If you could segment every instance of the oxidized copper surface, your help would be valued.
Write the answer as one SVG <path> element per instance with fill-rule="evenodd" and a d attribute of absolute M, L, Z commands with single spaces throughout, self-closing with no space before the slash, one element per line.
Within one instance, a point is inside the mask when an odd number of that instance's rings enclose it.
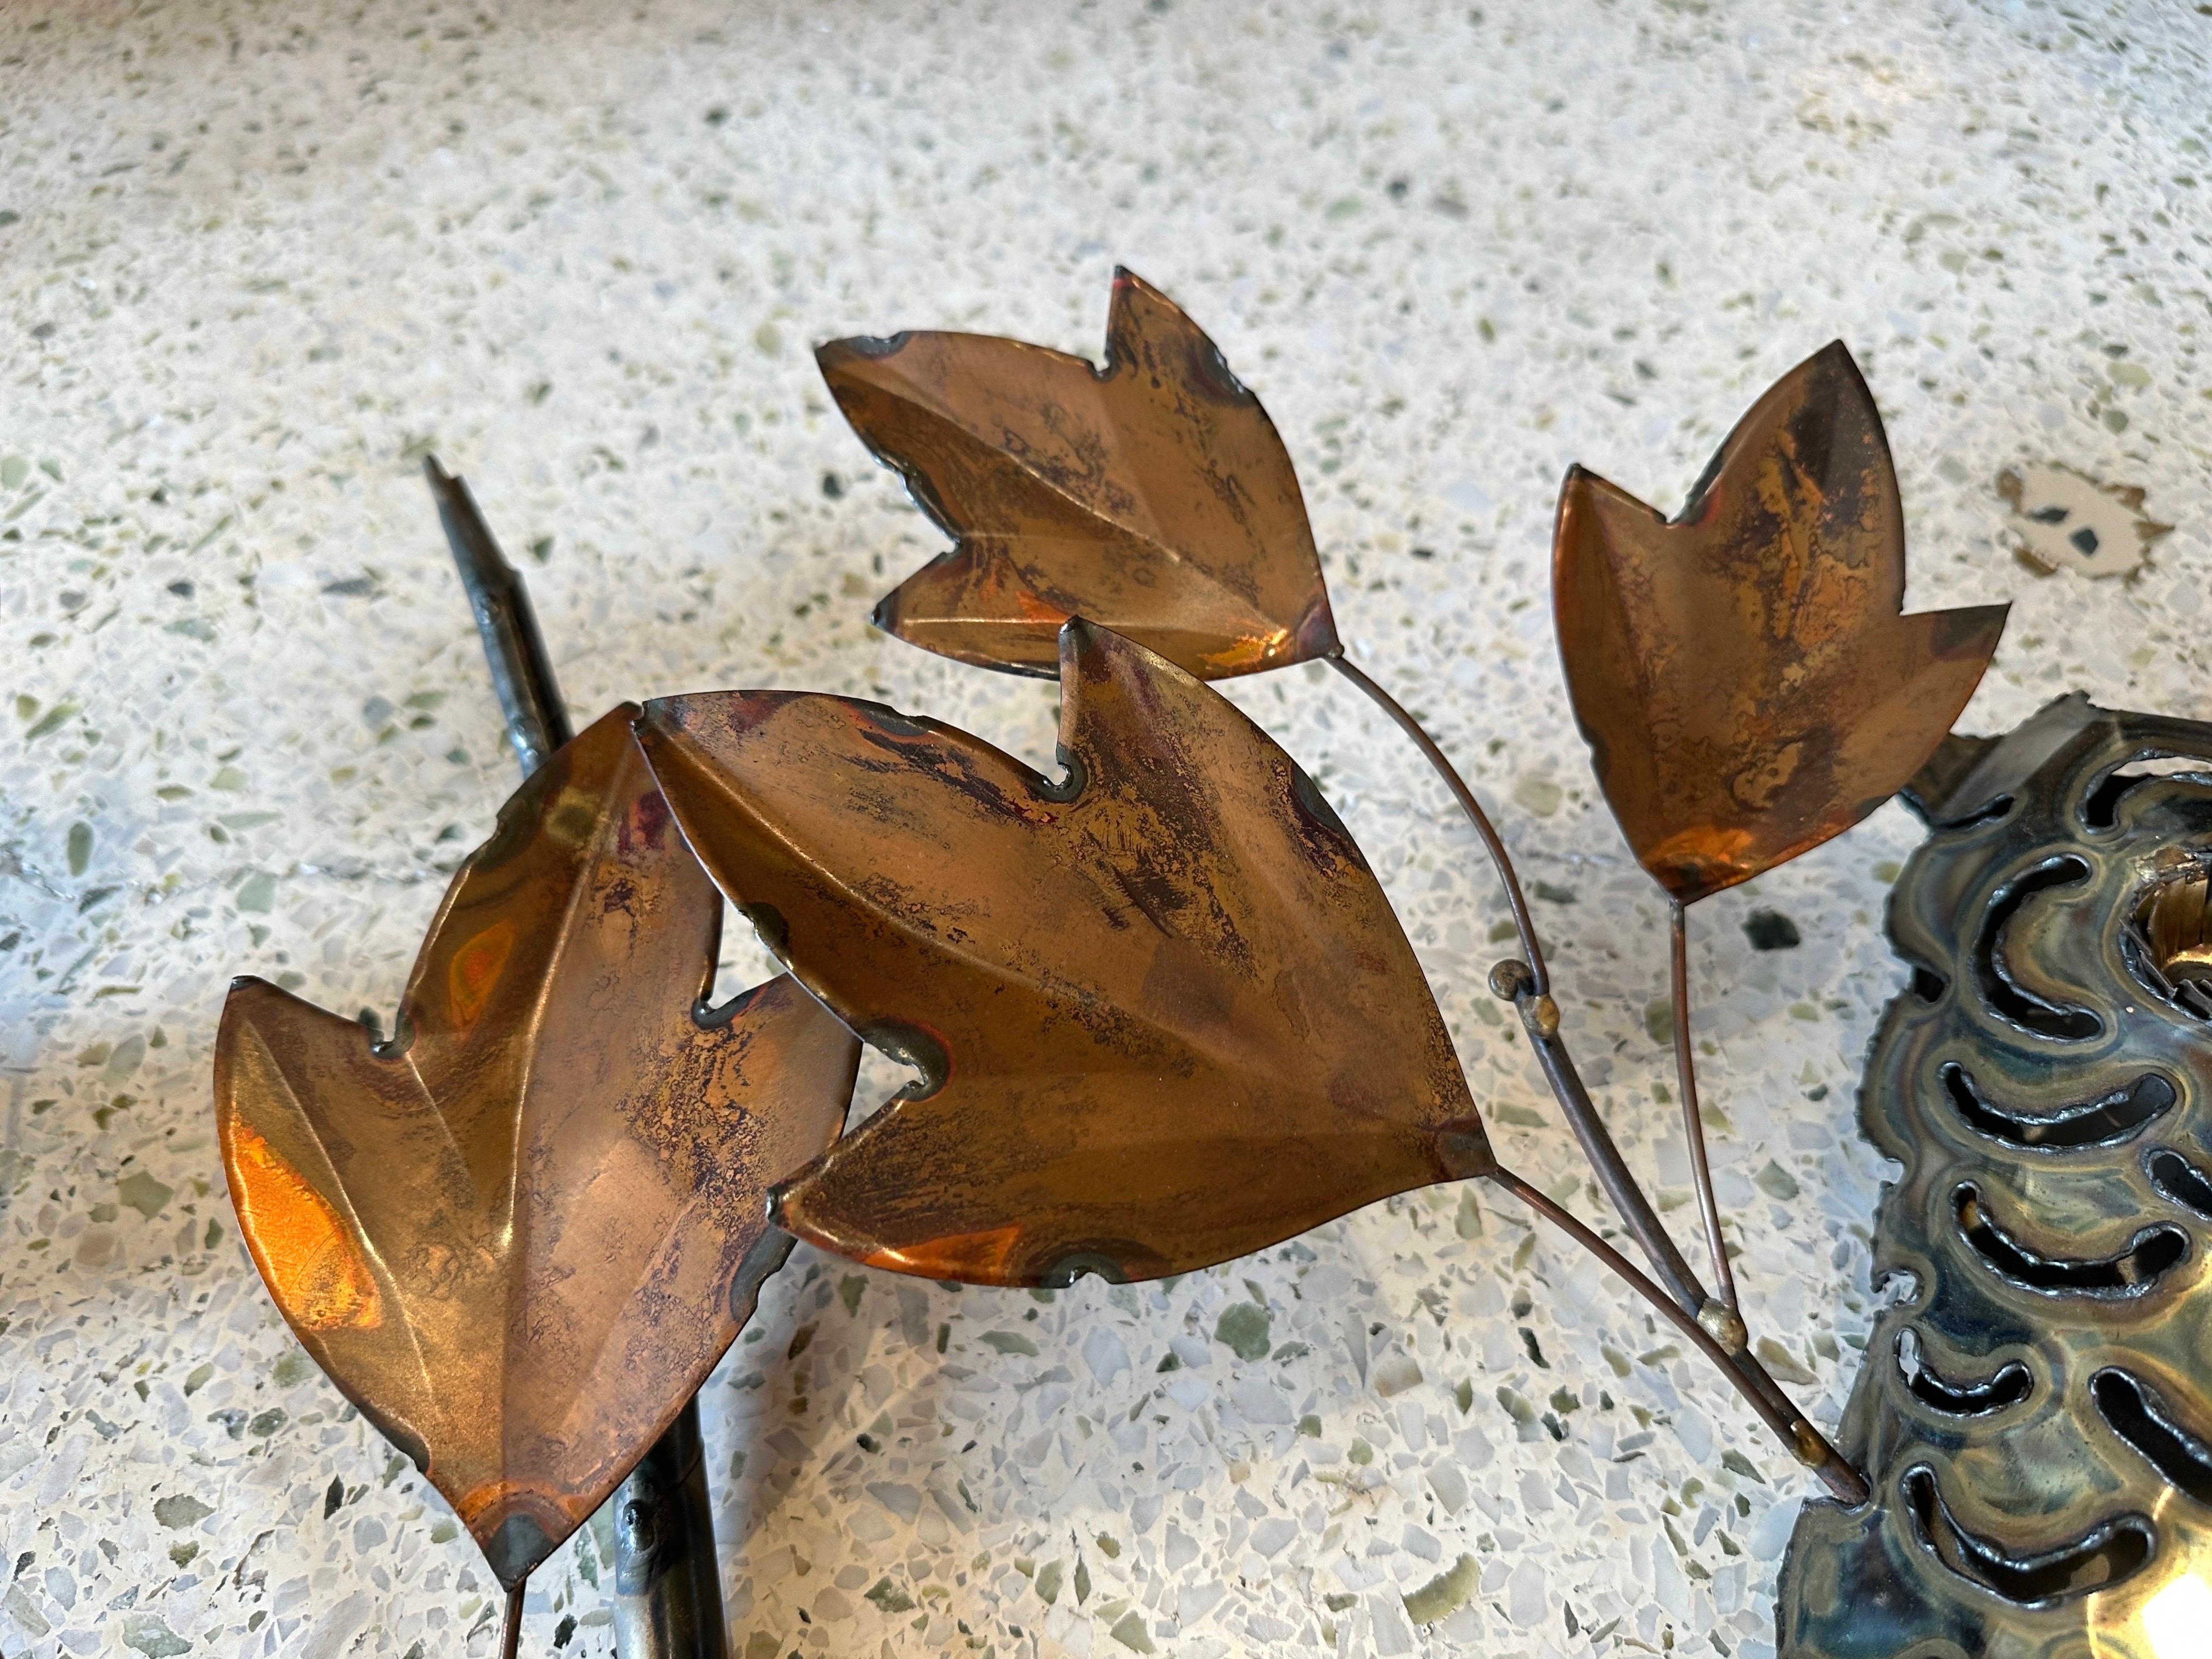
<path fill-rule="evenodd" d="M 2193 941 L 2161 933 L 2164 900 L 2190 907 L 2212 860 L 2212 726 L 2098 709 L 2077 695 L 2061 700 L 1996 744 L 1953 745 L 1914 787 L 1936 828 L 1892 890 L 1888 930 L 1914 981 L 1888 1008 L 1867 1064 L 1859 1116 L 1868 1137 L 1905 1172 L 1883 1199 L 1875 1242 L 1875 1273 L 1904 1291 L 1875 1323 L 1839 1438 L 1870 1475 L 1878 1502 L 1856 1510 L 1810 1502 L 1801 1515 L 1778 1585 L 1779 1650 L 1788 1658 L 2174 1659 L 2204 1651 L 2212 1625 L 2212 1341 L 2206 1245 L 2212 1238 L 2212 1012 L 2166 954 Z M 2190 776 L 2148 776 L 2132 764 L 2154 754 L 2201 757 Z"/>
<path fill-rule="evenodd" d="M 1980 606 L 1901 616 L 1905 571 L 1901 506 L 1878 410 L 1848 351 L 1838 342 L 1790 371 L 1759 399 L 1721 447 L 1680 516 L 1670 521 L 1595 474 L 1571 468 L 1559 502 L 1553 587 L 1558 635 L 1571 696 L 1601 787 L 1638 860 L 1671 896 L 1686 903 L 1755 876 L 1846 830 L 1893 795 L 1934 750 L 1972 694 L 1999 640 L 2008 606 Z"/>
<path fill-rule="evenodd" d="M 957 540 L 955 547 L 909 578 L 878 606 L 876 625 L 932 651 L 985 666 L 1048 676 L 1057 672 L 1059 624 L 1076 614 L 1131 637 L 1204 678 L 1242 674 L 1335 653 L 1338 643 L 1301 492 L 1286 450 L 1258 399 L 1233 376 L 1213 343 L 1169 299 L 1127 271 L 1116 271 L 1103 371 L 1082 358 L 1009 339 L 939 331 L 832 342 L 817 353 L 824 378 L 858 435 L 905 477 L 917 502 Z"/>
<path fill-rule="evenodd" d="M 1060 750 L 1069 781 L 1059 786 L 969 735 L 872 703 L 819 695 L 730 691 L 648 704 L 640 738 L 690 843 L 793 973 L 870 1042 L 915 1064 L 924 1079 L 777 1192 L 778 1221 L 801 1237 L 867 1264 L 920 1274 L 1011 1285 L 1060 1283 L 1085 1270 L 1130 1279 L 1188 1271 L 1249 1253 L 1393 1192 L 1492 1169 L 1489 1148 L 1437 1007 L 1395 915 L 1350 836 L 1304 772 L 1227 700 L 1157 654 L 1079 620 L 1063 631 Z"/>
<path fill-rule="evenodd" d="M 507 803 L 495 836 L 457 873 L 416 962 L 392 1042 L 258 980 L 239 980 L 225 1008 L 215 1068 L 218 1125 L 228 1182 L 246 1242 L 278 1305 L 308 1352 L 373 1422 L 426 1469 L 511 1588 L 590 1514 L 696 1389 L 750 1314 L 759 1282 L 788 1246 L 765 1226 L 767 1187 L 820 1152 L 842 1122 L 859 1054 L 851 1035 L 787 977 L 695 1019 L 694 1006 L 712 984 L 720 911 L 714 889 L 683 842 L 628 732 L 635 708 L 623 707 L 568 743 Z"/>

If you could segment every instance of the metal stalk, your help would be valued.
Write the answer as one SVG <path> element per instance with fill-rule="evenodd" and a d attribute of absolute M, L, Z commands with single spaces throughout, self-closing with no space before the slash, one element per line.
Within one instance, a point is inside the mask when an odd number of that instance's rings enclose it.
<path fill-rule="evenodd" d="M 1670 988 L 1674 1042 L 1685 1130 L 1702 1224 L 1713 1269 L 1717 1297 L 1729 1313 L 1737 1313 L 1738 1297 L 1724 1242 L 1699 1108 L 1689 1018 L 1689 988 L 1686 907 L 1679 900 L 1671 903 L 1671 960 Z"/>
<path fill-rule="evenodd" d="M 1411 738 L 1453 794 L 1485 846 L 1503 886 L 1526 959 L 1497 963 L 1488 980 L 1492 994 L 1516 1005 L 1539 1065 L 1603 1191 L 1651 1266 L 1659 1285 L 1631 1269 L 1627 1280 L 1678 1323 L 1677 1310 L 1700 1328 L 1700 1348 L 1840 1499 L 1854 1505 L 1866 1498 L 1865 1480 L 1814 1428 L 1750 1351 L 1710 1198 L 1709 1176 L 1699 1185 L 1708 1208 L 1711 1239 L 1726 1300 L 1708 1293 L 1671 1237 L 1625 1160 L 1581 1079 L 1564 1041 L 1535 928 L 1513 865 L 1491 819 L 1460 774 L 1415 718 L 1382 686 L 1339 653 L 1326 660 L 1366 695 Z M 1554 1205 L 1545 1212 L 1586 1246 L 1598 1236 Z M 1704 1144 L 1696 1125 L 1692 1096 L 1692 1143 L 1702 1170 Z M 1686 1020 L 1686 996 L 1676 996 L 1677 1020 Z M 1600 1254 L 1613 1266 L 1619 1256 L 1607 1246 Z"/>
<path fill-rule="evenodd" d="M 1488 1178 L 1553 1222 L 1662 1312 L 1720 1370 L 1771 1429 L 1791 1448 L 1801 1462 L 1814 1471 L 1839 1501 L 1852 1508 L 1867 1502 L 1870 1492 L 1863 1477 L 1785 1397 L 1771 1397 L 1753 1384 L 1751 1373 L 1733 1364 L 1735 1358 L 1698 1320 L 1668 1300 L 1654 1284 L 1592 1229 L 1514 1172 L 1500 1168 Z"/>
<path fill-rule="evenodd" d="M 445 473 L 434 457 L 425 457 L 424 468 L 464 588 L 470 600 L 509 738 L 526 778 L 574 735 L 521 576 L 505 559 L 461 477 Z"/>
<path fill-rule="evenodd" d="M 694 1400 L 649 1450 L 615 1494 L 615 1594 L 612 1611 L 617 1651 L 627 1659 L 721 1659 L 727 1646 L 698 1408 Z"/>

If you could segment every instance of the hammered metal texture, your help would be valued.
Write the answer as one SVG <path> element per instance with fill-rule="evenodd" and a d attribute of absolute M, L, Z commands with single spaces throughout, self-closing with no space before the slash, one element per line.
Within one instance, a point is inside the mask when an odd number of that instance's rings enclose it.
<path fill-rule="evenodd" d="M 1334 653 L 1339 644 L 1296 471 L 1272 421 L 1207 337 L 1171 301 L 1127 270 L 1115 272 L 1103 370 L 1082 358 L 1009 339 L 940 331 L 834 342 L 817 352 L 821 370 L 847 419 L 877 455 L 903 474 L 916 501 L 957 544 L 884 599 L 873 620 L 887 632 L 958 660 L 1048 678 L 1058 672 L 1058 626 L 1077 614 L 1135 639 L 1196 675 L 1221 678 Z"/>
<path fill-rule="evenodd" d="M 1876 1323 L 1844 1425 L 1843 1448 L 1869 1471 L 1877 1502 L 1857 1511 L 1808 1503 L 1790 1547 L 1777 1607 L 1782 1653 L 1812 1659 L 1996 1656 L 2000 1659 L 2170 1659 L 2202 1650 L 2212 1610 L 2212 1323 L 2207 1323 L 2204 1243 L 2212 1219 L 2205 1115 L 2212 1087 L 2212 1028 L 2164 973 L 2140 915 L 2164 893 L 2200 879 L 2212 853 L 2212 727 L 2095 708 L 2077 695 L 2052 704 L 2000 743 L 1951 744 L 1920 781 L 1934 832 L 1893 889 L 1888 927 L 1915 982 L 1890 1006 L 1869 1057 L 1860 1107 L 1864 1132 L 1906 1170 L 1880 1211 L 1875 1268 L 1912 1289 Z M 2205 757 L 2196 775 L 2136 768 L 2154 756 Z"/>
<path fill-rule="evenodd" d="M 1847 350 L 1836 342 L 1783 376 L 1732 430 L 1673 521 L 1580 466 L 1570 470 L 1558 505 L 1553 586 L 1556 626 L 1571 697 L 1603 791 L 1638 860 L 1675 900 L 1686 903 L 1752 878 L 1842 832 L 1889 799 L 1934 750 L 1972 694 L 1995 650 L 2008 607 L 1996 605 L 1900 616 L 1906 575 L 1902 511 L 1879 411 Z"/>
<path fill-rule="evenodd" d="M 1054 1285 L 1085 1270 L 1127 1279 L 1186 1272 L 1250 1253 L 1389 1194 L 1492 1168 L 1486 1140 L 1434 1000 L 1388 901 L 1349 836 L 1304 772 L 1226 699 L 1158 656 L 1103 629 L 1073 621 L 1063 634 L 1060 787 L 969 735 L 872 703 L 821 695 L 734 691 L 650 703 L 640 736 L 684 833 L 717 880 L 800 978 L 857 1031 L 921 1069 L 923 1079 L 778 1192 L 779 1221 L 804 1238 L 875 1267 L 984 1284 Z"/>
<path fill-rule="evenodd" d="M 713 973 L 720 909 L 708 879 L 684 846 L 629 732 L 633 707 L 609 714 L 561 750 L 507 801 L 495 833 L 458 872 L 416 961 L 392 1042 L 257 979 L 238 981 L 226 1005 L 215 1066 L 217 1121 L 230 1190 L 250 1251 L 291 1328 L 333 1381 L 444 1492 L 510 1589 L 594 1510 L 696 1389 L 750 1314 L 759 1282 L 789 1248 L 764 1221 L 768 1185 L 822 1151 L 840 1126 L 858 1062 L 854 1039 L 787 977 L 773 981 L 709 1015 L 694 1016 Z"/>

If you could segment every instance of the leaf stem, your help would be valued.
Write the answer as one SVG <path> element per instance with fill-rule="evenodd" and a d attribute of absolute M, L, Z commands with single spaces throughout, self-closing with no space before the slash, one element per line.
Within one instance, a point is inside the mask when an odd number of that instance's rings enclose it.
<path fill-rule="evenodd" d="M 517 1659 L 527 1577 L 526 1572 L 507 1594 L 501 1650 L 501 1659 Z"/>
<path fill-rule="evenodd" d="M 1500 1167 L 1488 1177 L 1559 1227 L 1664 1316 L 1710 1359 L 1801 1462 L 1815 1471 L 1838 1500 L 1852 1508 L 1866 1502 L 1870 1493 L 1865 1480 L 1822 1435 L 1786 1401 L 1778 1403 L 1748 1382 L 1731 1354 L 1698 1322 L 1594 1230 L 1516 1173 Z"/>
<path fill-rule="evenodd" d="M 1364 692 L 1413 742 L 1455 797 L 1483 842 L 1504 888 L 1525 959 L 1534 976 L 1534 988 L 1539 995 L 1548 992 L 1549 981 L 1540 944 L 1516 872 L 1492 820 L 1452 763 L 1418 721 L 1382 687 L 1340 653 L 1325 659 L 1334 668 Z"/>
<path fill-rule="evenodd" d="M 1583 1084 L 1564 1040 L 1534 925 L 1513 865 L 1494 826 L 1459 773 L 1412 714 L 1373 679 L 1340 654 L 1326 659 L 1361 690 L 1412 738 L 1465 811 L 1499 874 L 1527 960 L 1500 962 L 1491 974 L 1492 994 L 1515 1004 L 1540 1068 L 1602 1189 L 1665 1288 L 1664 1291 L 1636 1270 L 1633 1282 L 1669 1304 L 1668 1318 L 1698 1326 L 1700 1346 L 1771 1424 L 1804 1424 L 1804 1415 L 1750 1352 L 1716 1224 L 1709 1232 L 1730 1299 L 1725 1303 L 1709 1294 L 1673 1240 L 1628 1165 Z M 1866 1492 L 1865 1481 L 1808 1425 L 1820 1450 L 1813 1462 L 1838 1496 Z M 1792 1429 L 1778 1428 L 1802 1457 L 1805 1449 Z M 1705 1158 L 1700 1133 L 1692 1140 L 1700 1168 Z M 1700 1186 L 1701 1196 L 1710 1195 L 1709 1179 Z"/>
<path fill-rule="evenodd" d="M 1738 1310 L 1738 1295 L 1723 1238 L 1700 1114 L 1689 1020 L 1689 994 L 1686 906 L 1678 900 L 1671 903 L 1671 960 L 1670 985 L 1674 1044 L 1686 1136 L 1704 1230 L 1715 1278 L 1715 1292 L 1719 1302 L 1732 1313 Z"/>
<path fill-rule="evenodd" d="M 1512 863 L 1492 823 L 1461 775 L 1413 715 L 1379 684 L 1342 655 L 1327 659 L 1378 705 L 1415 743 L 1467 812 L 1497 870 L 1513 913 L 1526 961 L 1500 963 L 1491 976 L 1491 990 L 1521 1011 L 1540 1066 L 1607 1197 L 1678 1304 L 1694 1316 L 1701 1311 L 1709 1297 L 1646 1198 L 1586 1091 L 1560 1033 L 1557 1007 L 1551 999 L 1539 940 Z"/>

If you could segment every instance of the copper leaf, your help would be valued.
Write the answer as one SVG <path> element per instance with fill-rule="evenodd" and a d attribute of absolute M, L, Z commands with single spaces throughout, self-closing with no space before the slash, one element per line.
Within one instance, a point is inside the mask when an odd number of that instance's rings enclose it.
<path fill-rule="evenodd" d="M 1202 678 L 1242 674 L 1334 653 L 1338 641 L 1296 474 L 1273 423 L 1205 334 L 1165 296 L 1127 271 L 1116 271 L 1103 372 L 1079 357 L 1007 339 L 939 331 L 832 342 L 817 354 L 824 379 L 860 438 L 906 477 L 917 501 L 957 544 L 881 601 L 877 625 L 934 652 L 990 667 L 1048 676 L 1057 672 L 1059 623 L 1076 613 L 1128 635 Z"/>
<path fill-rule="evenodd" d="M 925 1079 L 779 1191 L 779 1221 L 804 1237 L 872 1266 L 999 1285 L 1059 1283 L 1081 1270 L 1137 1279 L 1194 1269 L 1257 1249 L 1392 1192 L 1491 1169 L 1489 1149 L 1429 988 L 1384 896 L 1344 828 L 1296 763 L 1220 695 L 1140 646 L 1079 620 L 1062 633 L 1061 787 L 969 735 L 872 703 L 818 695 L 734 691 L 650 703 L 640 737 L 686 836 L 720 884 L 805 983 L 866 1038 L 918 1064 Z"/>
<path fill-rule="evenodd" d="M 1900 503 L 1879 413 L 1849 354 L 1838 342 L 1796 367 L 1762 397 L 1725 441 L 1680 514 L 1670 521 L 1595 474 L 1571 470 L 1559 503 L 1553 576 L 1557 630 L 1574 708 L 1606 795 L 1639 860 L 1670 894 L 1685 903 L 1748 878 L 1842 832 L 1888 799 L 1931 754 L 1972 692 L 1996 647 L 2008 607 L 1983 606 L 1902 616 L 1905 560 Z"/>
<path fill-rule="evenodd" d="M 821 1152 L 841 1123 L 858 1059 L 854 1039 L 787 977 L 771 981 L 703 1019 L 693 1013 L 713 975 L 720 906 L 682 842 L 627 730 L 634 708 L 610 714 L 561 750 L 507 803 L 495 835 L 459 871 L 416 961 L 392 1043 L 374 1048 L 362 1027 L 251 978 L 236 982 L 225 1008 L 215 1070 L 219 1133 L 232 1194 L 249 1249 L 293 1330 L 345 1394 L 427 1470 L 511 1588 L 592 1511 L 674 1417 L 749 1316 L 760 1279 L 781 1260 L 763 1212 L 768 1184 Z"/>

